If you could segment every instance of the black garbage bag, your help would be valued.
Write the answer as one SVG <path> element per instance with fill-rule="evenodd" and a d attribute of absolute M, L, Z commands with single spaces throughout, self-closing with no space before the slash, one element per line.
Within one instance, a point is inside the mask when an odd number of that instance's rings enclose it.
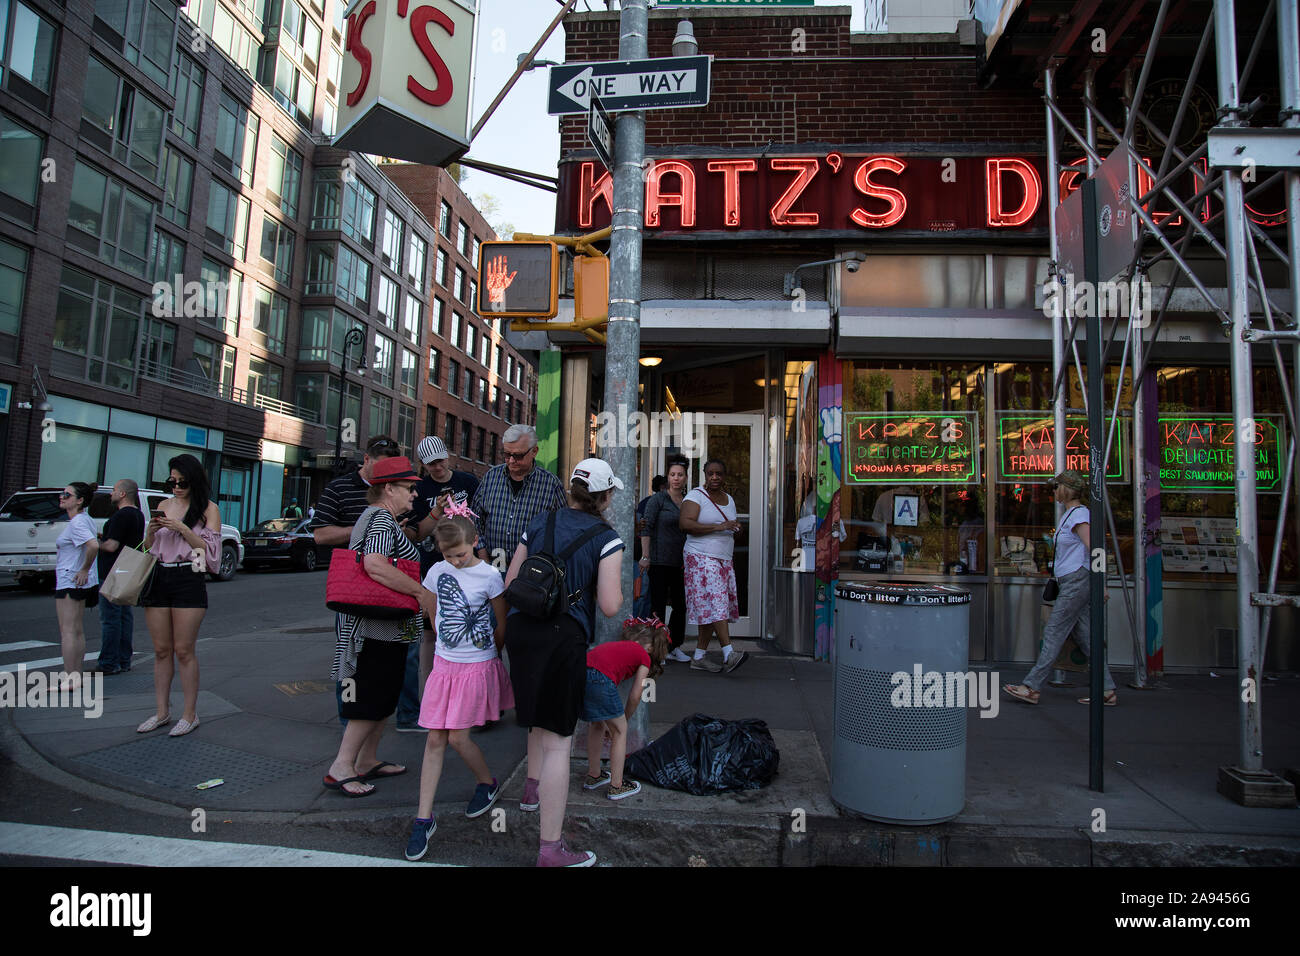
<path fill-rule="evenodd" d="M 728 721 L 697 713 L 683 720 L 671 730 L 627 758 L 626 769 L 631 776 L 666 788 L 704 795 L 734 790 L 757 789 L 767 785 L 778 772 L 779 752 L 765 722 L 758 719 Z"/>

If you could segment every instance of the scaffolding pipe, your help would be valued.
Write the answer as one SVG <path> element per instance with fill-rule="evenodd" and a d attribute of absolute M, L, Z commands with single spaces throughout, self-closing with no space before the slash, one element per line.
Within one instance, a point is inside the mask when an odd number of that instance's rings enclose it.
<path fill-rule="evenodd" d="M 1280 110 L 1283 128 L 1300 128 L 1300 43 L 1297 39 L 1299 31 L 1296 2 L 1282 2 L 1277 7 L 1277 34 L 1278 38 Z M 1288 170 L 1285 174 L 1284 184 L 1288 217 L 1287 230 L 1288 234 L 1289 272 L 1293 316 L 1300 325 L 1300 171 Z M 1292 351 L 1293 392 L 1300 396 L 1300 341 L 1296 341 Z M 1296 510 L 1296 553 L 1300 555 L 1300 481 L 1296 481 L 1294 490 Z M 1296 453 L 1294 446 L 1297 435 L 1293 433 L 1293 458 Z M 1278 524 L 1278 538 L 1282 534 L 1282 524 Z"/>
<path fill-rule="evenodd" d="M 1054 476 L 1065 470 L 1066 404 L 1061 378 L 1064 366 L 1064 347 L 1062 324 L 1065 313 L 1063 308 L 1059 314 L 1052 314 L 1052 361 L 1054 385 L 1052 396 L 1054 446 Z M 1056 228 L 1057 209 L 1059 201 L 1057 142 L 1055 124 L 1050 108 L 1045 113 L 1047 128 L 1047 180 L 1049 255 L 1053 276 L 1059 280 L 1059 246 Z M 1044 70 L 1044 83 L 1045 95 L 1049 101 L 1055 97 L 1055 68 L 1050 67 Z M 1054 503 L 1054 524 L 1059 525 L 1062 507 L 1059 503 Z"/>

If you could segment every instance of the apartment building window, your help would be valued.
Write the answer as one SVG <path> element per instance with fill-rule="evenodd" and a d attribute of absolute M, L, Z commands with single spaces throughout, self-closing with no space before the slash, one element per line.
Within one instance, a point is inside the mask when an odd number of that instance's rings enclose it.
<path fill-rule="evenodd" d="M 432 311 L 431 320 L 431 324 L 432 332 L 439 336 L 443 336 L 443 316 L 445 307 L 445 303 L 439 298 L 435 296 L 431 298 L 431 307 Z"/>
<path fill-rule="evenodd" d="M 478 307 L 478 303 L 477 282 L 472 279 L 469 282 L 469 296 L 467 302 L 470 308 L 476 310 Z"/>
<path fill-rule="evenodd" d="M 408 292 L 406 296 L 406 306 L 403 323 L 403 332 L 408 340 L 418 345 L 420 341 L 423 313 L 423 304 Z"/>
<path fill-rule="evenodd" d="M 458 265 L 455 269 L 455 282 L 454 293 L 456 298 L 462 302 L 466 301 L 465 295 L 466 293 L 466 272 Z"/>
<path fill-rule="evenodd" d="M 460 371 L 460 365 L 455 359 L 449 360 L 449 370 L 447 390 L 449 395 L 457 395 Z"/>
<path fill-rule="evenodd" d="M 291 285 L 295 240 L 295 234 L 289 227 L 266 215 L 264 221 L 261 248 L 261 257 L 272 264 L 276 280 L 286 285 Z"/>
<path fill-rule="evenodd" d="M 478 461 L 484 461 L 486 449 L 486 429 L 480 426 L 477 430 L 477 455 L 476 457 Z"/>
<path fill-rule="evenodd" d="M 17 353 L 17 344 L 25 294 L 25 283 L 29 255 L 27 249 L 4 241 L 0 241 L 0 358 L 13 362 Z"/>
<path fill-rule="evenodd" d="M 375 223 L 377 196 L 374 191 L 358 180 L 354 178 L 344 184 L 341 217 L 341 229 L 344 234 L 354 239 L 368 249 L 374 249 Z"/>
<path fill-rule="evenodd" d="M 339 180 L 339 170 L 334 168 L 318 168 L 315 172 L 310 229 L 315 230 L 338 230 L 340 226 L 341 196 L 341 184 Z"/>
<path fill-rule="evenodd" d="M 464 398 L 465 402 L 473 405 L 476 379 L 475 374 L 466 367 L 464 381 L 465 386 L 464 393 Z"/>
<path fill-rule="evenodd" d="M 492 413 L 496 418 L 501 418 L 501 390 L 497 385 L 493 385 L 491 389 L 491 399 Z"/>
<path fill-rule="evenodd" d="M 480 345 L 481 353 L 479 357 L 482 365 L 486 368 L 489 363 L 489 351 L 491 343 L 485 331 L 481 339 Z"/>
<path fill-rule="evenodd" d="M 414 407 L 399 403 L 397 419 L 397 440 L 409 456 L 413 456 L 414 448 L 416 411 Z"/>
<path fill-rule="evenodd" d="M 250 356 L 246 384 L 246 389 L 250 394 L 278 400 L 282 398 L 282 385 L 283 371 L 281 367 L 258 357 Z"/>
<path fill-rule="evenodd" d="M 302 329 L 298 351 L 298 361 L 327 361 L 336 367 L 342 365 L 346 332 L 353 327 L 359 327 L 360 322 L 339 309 L 327 308 L 305 308 L 303 312 Z M 350 352 L 350 359 L 354 362 L 362 358 L 354 347 Z"/>
<path fill-rule="evenodd" d="M 394 331 L 398 329 L 399 289 L 398 284 L 381 272 L 379 279 L 379 296 L 376 308 L 379 317 L 386 327 Z"/>
<path fill-rule="evenodd" d="M 445 444 L 449 452 L 454 453 L 457 431 L 457 420 L 455 416 L 451 414 L 446 414 Z"/>
<path fill-rule="evenodd" d="M 459 223 L 460 246 L 461 254 L 468 259 L 471 253 L 471 248 L 472 236 L 466 222 L 462 219 Z"/>
<path fill-rule="evenodd" d="M 178 313 L 180 303 L 175 302 L 175 294 L 184 292 L 178 287 L 177 276 L 183 274 L 185 251 L 185 243 L 163 231 L 156 229 L 152 237 L 150 257 L 151 263 L 150 278 L 157 284 L 153 296 L 153 312 Z"/>
<path fill-rule="evenodd" d="M 202 117 L 202 101 L 205 78 L 205 71 L 193 58 L 183 53 L 178 53 L 172 68 L 170 90 L 175 98 L 175 107 L 171 114 L 170 125 L 172 133 L 192 145 L 197 146 Z"/>
<path fill-rule="evenodd" d="M 470 459 L 471 455 L 472 424 L 468 421 L 461 421 L 461 458 Z"/>
<path fill-rule="evenodd" d="M 450 327 L 450 333 L 448 337 L 448 341 L 453 348 L 460 348 L 460 333 L 461 325 L 463 320 L 459 313 L 453 311 Z"/>
<path fill-rule="evenodd" d="M 428 243 L 422 238 L 413 234 L 411 244 L 411 256 L 408 265 L 408 277 L 422 293 L 427 289 L 427 282 L 426 275 Z"/>
<path fill-rule="evenodd" d="M 418 381 L 418 355 L 403 347 L 401 351 L 401 366 L 399 386 L 400 391 L 408 397 L 413 398 L 417 397 Z"/>
<path fill-rule="evenodd" d="M 54 323 L 53 346 L 56 351 L 52 365 L 54 372 L 64 377 L 73 377 L 110 388 L 128 391 L 134 387 L 134 372 L 138 331 L 144 314 L 145 299 L 114 284 L 65 265 L 62 272 Z"/>
<path fill-rule="evenodd" d="M 152 200 L 79 160 L 74 175 L 66 238 L 70 244 L 137 276 L 144 277 L 148 264 L 149 246 L 152 235 Z"/>
<path fill-rule="evenodd" d="M 435 269 L 435 281 L 444 288 L 448 288 L 448 259 L 445 251 L 440 248 L 436 252 Z"/>
<path fill-rule="evenodd" d="M 224 52 L 250 75 L 254 75 L 259 46 L 252 33 L 234 18 L 218 0 L 190 0 L 185 9 L 186 15 L 203 29 Z"/>
<path fill-rule="evenodd" d="M 478 406 L 486 412 L 489 408 L 489 381 L 485 378 L 480 378 L 478 385 Z"/>
<path fill-rule="evenodd" d="M 142 354 L 144 359 L 153 369 L 160 370 L 171 369 L 174 365 L 177 328 L 174 324 L 155 318 L 146 318 L 144 325 Z"/>
<path fill-rule="evenodd" d="M 164 148 L 162 182 L 164 194 L 160 207 L 160 215 L 183 228 L 188 228 L 192 198 L 192 191 L 194 176 L 194 163 L 182 154 L 174 150 L 169 145 Z"/>
<path fill-rule="evenodd" d="M 232 347 L 221 345 L 206 339 L 196 338 L 193 347 L 194 356 L 209 381 L 218 384 L 222 392 L 228 392 L 234 381 L 234 371 L 237 357 L 236 350 Z"/>
<path fill-rule="evenodd" d="M 371 435 L 389 434 L 391 426 L 393 402 L 392 398 L 372 391 L 371 395 L 369 428 L 366 434 Z"/>
<path fill-rule="evenodd" d="M 429 349 L 427 380 L 429 385 L 437 387 L 440 385 L 440 355 L 437 349 Z M 434 434 L 432 427 L 430 427 L 428 434 Z"/>
<path fill-rule="evenodd" d="M 4 0 L 4 7 L 0 9 L 0 82 L 6 90 L 44 112 L 49 112 L 51 83 L 54 62 L 57 27 L 20 0 Z"/>
<path fill-rule="evenodd" d="M 111 43 L 130 62 L 136 65 L 161 87 L 167 87 L 173 57 L 177 5 L 163 0 L 97 0 L 95 7 L 96 19 L 110 28 L 114 36 L 105 36 L 106 31 L 97 25 L 96 32 L 100 38 Z"/>
<path fill-rule="evenodd" d="M 451 218 L 452 212 L 450 204 L 443 200 L 440 204 L 439 232 L 448 239 L 452 239 L 451 224 Z"/>
<path fill-rule="evenodd" d="M 242 274 L 220 263 L 204 258 L 201 265 L 199 280 L 204 289 L 205 314 L 198 320 L 227 333 L 233 337 L 238 335 L 238 323 L 242 302 Z"/>
<path fill-rule="evenodd" d="M 272 133 L 271 148 L 268 165 L 269 178 L 266 190 L 267 196 L 278 203 L 282 213 L 291 218 L 297 219 L 303 169 L 303 157 L 276 134 Z"/>
<path fill-rule="evenodd" d="M 394 343 L 385 337 L 376 333 L 373 338 L 374 352 L 372 367 L 376 375 L 376 380 L 385 387 L 392 388 L 394 380 Z"/>
<path fill-rule="evenodd" d="M 273 83 L 274 97 L 309 130 L 314 110 L 321 41 L 321 30 L 294 0 L 283 0 L 279 42 L 275 63 L 275 74 Z"/>
<path fill-rule="evenodd" d="M 386 209 L 384 216 L 384 234 L 382 246 L 382 254 L 384 263 L 400 275 L 402 253 L 405 243 L 405 222 L 391 209 Z"/>
<path fill-rule="evenodd" d="M 308 266 L 304 294 L 309 296 L 320 295 L 334 295 L 335 260 L 337 255 L 337 246 L 330 243 L 310 243 L 308 247 Z"/>
<path fill-rule="evenodd" d="M 274 65 L 275 69 L 272 87 L 274 98 L 305 128 L 310 129 L 314 110 L 317 87 L 314 78 L 314 72 L 310 73 L 297 64 L 282 47 L 275 57 Z"/>
<path fill-rule="evenodd" d="M 256 114 L 251 114 L 246 106 L 238 101 L 235 96 L 223 87 L 217 118 L 217 132 L 214 158 L 219 166 L 236 176 L 246 185 L 252 185 L 260 120 Z"/>
<path fill-rule="evenodd" d="M 45 141 L 42 135 L 0 112 L 0 213 L 29 226 L 34 224 Z"/>
<path fill-rule="evenodd" d="M 283 356 L 285 349 L 285 339 L 289 306 L 287 298 L 257 283 L 254 289 L 252 342 Z"/>
<path fill-rule="evenodd" d="M 96 56 L 88 57 L 83 99 L 81 134 L 87 141 L 125 163 L 132 169 L 151 181 L 157 181 L 166 114 L 162 105 L 143 93 Z"/>
<path fill-rule="evenodd" d="M 325 424 L 327 439 L 332 443 L 337 436 L 340 401 L 338 376 L 321 373 L 298 373 L 294 379 L 294 397 L 296 405 L 308 412 L 310 416 Z M 343 394 L 342 412 L 344 418 L 356 422 L 360 421 L 362 402 L 362 389 L 361 384 L 349 381 Z"/>
<path fill-rule="evenodd" d="M 338 276 L 335 293 L 338 298 L 361 309 L 368 309 L 370 305 L 370 284 L 371 266 L 369 262 L 346 246 L 340 245 L 338 255 Z"/>
<path fill-rule="evenodd" d="M 500 345 L 493 345 L 492 350 L 492 359 L 491 370 L 495 375 L 500 375 L 501 369 L 501 361 L 502 351 Z"/>
<path fill-rule="evenodd" d="M 472 240 L 472 251 L 470 257 L 471 265 L 476 271 L 479 267 L 480 239 L 475 235 Z"/>
<path fill-rule="evenodd" d="M 437 409 L 429 404 L 426 408 L 426 424 L 424 434 L 432 436 L 437 434 L 436 424 L 437 422 Z"/>
<path fill-rule="evenodd" d="M 497 462 L 498 452 L 498 437 L 494 431 L 490 436 L 490 447 L 489 456 L 486 464 L 493 465 Z"/>
<path fill-rule="evenodd" d="M 214 179 L 210 185 L 206 238 L 208 243 L 240 260 L 245 257 L 251 204 L 247 198 L 238 195 Z"/>
<path fill-rule="evenodd" d="M 471 321 L 466 320 L 465 327 L 465 346 L 464 350 L 467 357 L 473 361 L 476 336 L 476 329 Z"/>

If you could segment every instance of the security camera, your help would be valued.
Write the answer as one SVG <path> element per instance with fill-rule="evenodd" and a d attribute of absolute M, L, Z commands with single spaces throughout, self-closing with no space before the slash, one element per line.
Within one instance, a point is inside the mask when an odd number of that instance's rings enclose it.
<path fill-rule="evenodd" d="M 859 252 L 850 252 L 843 257 L 846 270 L 850 273 L 856 273 L 863 261 L 864 263 L 866 257 L 865 253 Z"/>
<path fill-rule="evenodd" d="M 856 273 L 861 265 L 860 261 L 855 259 L 849 259 L 845 261 L 845 268 L 850 273 Z"/>

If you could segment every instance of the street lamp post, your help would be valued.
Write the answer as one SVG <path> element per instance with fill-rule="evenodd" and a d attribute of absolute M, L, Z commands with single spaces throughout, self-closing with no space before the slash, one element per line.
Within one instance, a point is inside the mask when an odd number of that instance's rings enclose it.
<path fill-rule="evenodd" d="M 342 475 L 343 470 L 341 455 L 343 425 L 344 396 L 346 387 L 346 372 L 350 347 L 359 346 L 364 342 L 365 332 L 359 327 L 354 327 L 346 333 L 343 348 L 343 353 L 340 371 L 340 392 L 336 430 L 335 464 L 334 469 L 336 476 Z"/>

